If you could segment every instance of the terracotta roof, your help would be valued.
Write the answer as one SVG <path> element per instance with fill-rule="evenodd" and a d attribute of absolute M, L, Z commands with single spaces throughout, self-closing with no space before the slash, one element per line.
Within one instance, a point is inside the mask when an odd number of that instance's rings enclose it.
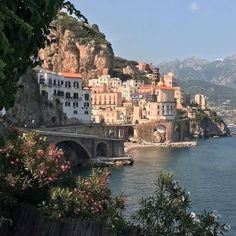
<path fill-rule="evenodd" d="M 82 78 L 81 74 L 77 73 L 64 72 L 60 72 L 59 74 L 64 76 L 66 78 L 81 79 L 82 79 Z"/>
<path fill-rule="evenodd" d="M 164 86 L 159 86 L 157 87 L 163 90 L 175 90 L 175 88 L 174 87 Z"/>

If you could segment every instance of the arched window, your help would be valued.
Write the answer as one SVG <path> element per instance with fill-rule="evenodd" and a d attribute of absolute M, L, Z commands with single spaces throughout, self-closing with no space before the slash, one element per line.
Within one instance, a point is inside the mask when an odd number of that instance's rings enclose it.
<path fill-rule="evenodd" d="M 65 102 L 65 106 L 70 106 L 70 102 Z"/>
<path fill-rule="evenodd" d="M 53 85 L 56 86 L 57 82 L 56 80 L 53 80 Z"/>
<path fill-rule="evenodd" d="M 52 80 L 53 79 L 49 78 L 49 85 L 52 85 Z"/>
<path fill-rule="evenodd" d="M 76 114 L 78 114 L 77 110 L 74 110 L 74 114 L 78 115 Z"/>
<path fill-rule="evenodd" d="M 68 91 L 66 94 L 66 98 L 70 98 L 70 93 Z"/>
<path fill-rule="evenodd" d="M 88 115 L 88 111 L 85 111 L 84 114 L 87 115 Z"/>
<path fill-rule="evenodd" d="M 84 105 L 84 107 L 89 107 L 89 103 L 87 102 L 85 102 Z"/>
<path fill-rule="evenodd" d="M 74 82 L 74 88 L 79 88 L 79 83 L 78 82 Z"/>
<path fill-rule="evenodd" d="M 65 87 L 68 88 L 72 87 L 71 86 L 71 85 L 70 81 L 66 81 L 65 83 Z"/>
<path fill-rule="evenodd" d="M 78 93 L 74 93 L 73 96 L 74 99 L 78 99 Z"/>

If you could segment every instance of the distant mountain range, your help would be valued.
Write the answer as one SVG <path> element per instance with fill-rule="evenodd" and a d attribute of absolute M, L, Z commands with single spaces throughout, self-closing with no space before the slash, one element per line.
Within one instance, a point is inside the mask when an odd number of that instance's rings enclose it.
<path fill-rule="evenodd" d="M 183 81 L 198 80 L 207 82 L 215 84 L 232 88 L 236 88 L 236 54 L 228 57 L 224 59 L 214 60 L 216 61 L 210 61 L 193 57 L 182 60 L 177 59 L 169 62 L 158 64 L 161 73 L 166 73 L 170 71 L 173 72 L 178 80 Z"/>

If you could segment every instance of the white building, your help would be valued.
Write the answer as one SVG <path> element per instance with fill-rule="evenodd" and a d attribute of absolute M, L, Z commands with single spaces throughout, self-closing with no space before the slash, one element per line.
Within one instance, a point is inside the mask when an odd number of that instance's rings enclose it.
<path fill-rule="evenodd" d="M 131 101 L 131 95 L 135 93 L 136 91 L 136 89 L 130 86 L 123 84 L 123 85 L 118 87 L 117 90 L 119 93 L 120 91 L 122 95 L 122 99 L 124 99 L 126 101 Z"/>
<path fill-rule="evenodd" d="M 62 103 L 63 107 L 63 112 L 65 112 L 68 118 L 74 118 L 78 119 L 82 123 L 91 123 L 91 94 L 90 89 L 82 87 L 83 81 L 80 75 L 75 73 L 60 73 L 58 74 L 53 72 L 42 70 L 38 70 L 38 82 L 40 87 L 40 91 L 41 95 L 46 96 L 48 100 L 53 100 L 58 99 Z"/>
<path fill-rule="evenodd" d="M 88 83 L 88 85 L 89 87 L 98 86 L 105 84 L 106 84 L 109 89 L 116 88 L 122 85 L 122 82 L 120 78 L 111 78 L 111 76 L 109 75 L 104 75 L 102 76 L 97 79 L 90 79 Z"/>
<path fill-rule="evenodd" d="M 129 86 L 132 88 L 138 88 L 142 85 L 144 85 L 144 80 L 136 79 L 130 79 L 128 80 L 122 84 L 126 84 L 124 85 Z"/>

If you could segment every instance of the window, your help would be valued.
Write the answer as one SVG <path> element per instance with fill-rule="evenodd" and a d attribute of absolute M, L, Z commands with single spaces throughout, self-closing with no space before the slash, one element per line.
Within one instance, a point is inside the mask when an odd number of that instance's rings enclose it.
<path fill-rule="evenodd" d="M 78 82 L 74 82 L 74 88 L 79 88 L 79 83 Z"/>
<path fill-rule="evenodd" d="M 65 102 L 65 106 L 69 106 L 68 107 L 70 106 L 70 102 Z"/>
<path fill-rule="evenodd" d="M 78 107 L 78 102 L 73 102 L 73 106 L 76 107 Z"/>
<path fill-rule="evenodd" d="M 42 84 L 46 83 L 45 82 L 44 76 L 42 75 L 40 75 L 39 83 Z"/>
<path fill-rule="evenodd" d="M 56 80 L 53 80 L 53 85 L 56 86 L 57 82 Z"/>
<path fill-rule="evenodd" d="M 84 97 L 85 95 L 85 100 L 89 100 L 89 94 L 85 94 Z M 101 99 L 101 98 L 100 97 L 100 99 Z"/>
<path fill-rule="evenodd" d="M 89 107 L 89 103 L 87 102 L 85 102 L 84 105 L 84 107 Z"/>
<path fill-rule="evenodd" d="M 77 115 L 78 114 L 77 110 L 73 110 L 75 111 L 73 113 Z"/>
<path fill-rule="evenodd" d="M 49 78 L 49 85 L 52 85 L 52 80 L 53 79 Z"/>
<path fill-rule="evenodd" d="M 78 99 L 78 93 L 74 93 L 73 96 L 74 99 Z"/>
<path fill-rule="evenodd" d="M 70 98 L 70 93 L 67 92 L 66 94 L 66 98 Z"/>
<path fill-rule="evenodd" d="M 58 94 L 57 93 L 56 89 L 55 91 L 54 89 L 54 95 Z"/>
<path fill-rule="evenodd" d="M 85 111 L 84 114 L 87 115 L 88 115 L 88 111 Z"/>
<path fill-rule="evenodd" d="M 65 84 L 64 83 L 64 81 L 61 81 L 61 85 Z"/>
<path fill-rule="evenodd" d="M 68 88 L 72 87 L 71 86 L 71 85 L 70 81 L 66 81 L 65 83 L 65 87 Z"/>

